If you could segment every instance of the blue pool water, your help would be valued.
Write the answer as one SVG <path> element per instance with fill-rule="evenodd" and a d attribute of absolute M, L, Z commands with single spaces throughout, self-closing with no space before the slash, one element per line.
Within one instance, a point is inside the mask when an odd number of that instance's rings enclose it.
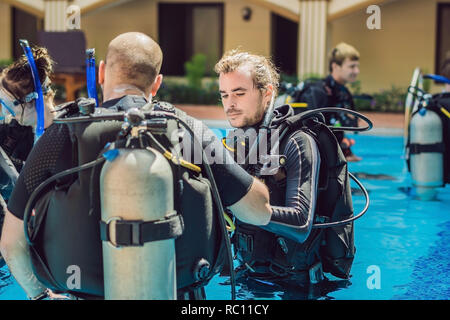
<path fill-rule="evenodd" d="M 437 201 L 422 202 L 405 192 L 410 183 L 402 153 L 402 137 L 351 135 L 355 140 L 354 153 L 364 158 L 361 162 L 348 164 L 352 173 L 365 173 L 367 178 L 361 180 L 369 192 L 371 204 L 367 213 L 360 219 L 355 222 L 355 243 L 357 250 L 349 282 L 338 282 L 336 278 L 331 277 L 326 292 L 314 297 L 321 299 L 448 299 L 450 295 L 450 186 L 440 189 Z M 285 289 L 261 285 L 256 292 L 251 293 L 243 285 L 237 285 L 237 299 L 292 299 L 302 297 Z M 25 299 L 26 296 L 10 274 L 6 266 L 0 268 L 0 299 Z M 206 288 L 207 299 L 230 299 L 230 287 L 228 278 L 216 276 Z M 364 196 L 353 195 L 355 212 L 359 212 L 365 204 Z M 379 288 L 373 286 L 373 278 L 379 274 Z M 386 174 L 381 180 L 374 179 L 371 175 Z M 219 136 L 224 135 L 224 130 L 214 129 Z"/>
<path fill-rule="evenodd" d="M 359 179 L 370 193 L 370 207 L 366 214 L 355 222 L 355 245 L 357 250 L 351 273 L 350 283 L 341 283 L 340 288 L 318 297 L 323 299 L 450 299 L 450 186 L 440 189 L 437 200 L 427 202 L 415 200 L 414 196 L 404 192 L 410 184 L 409 177 L 402 154 L 403 138 L 398 137 L 359 135 L 350 135 L 357 142 L 352 149 L 356 155 L 360 156 L 364 159 L 357 163 L 349 163 L 349 170 L 354 173 L 365 173 L 368 179 Z M 244 288 L 237 286 L 237 299 L 255 299 L 262 298 L 277 299 L 292 298 L 284 290 L 259 289 L 258 294 L 250 293 Z M 230 299 L 230 287 L 222 284 L 228 279 L 216 276 L 207 287 L 207 296 L 211 299 Z M 363 196 L 353 195 L 355 212 L 360 212 L 366 202 Z M 373 288 L 375 274 L 380 274 L 380 289 Z M 374 175 L 384 174 L 384 180 L 372 179 Z M 217 135 L 222 135 L 224 130 L 216 130 Z M 329 280 L 339 280 L 331 276 Z"/>

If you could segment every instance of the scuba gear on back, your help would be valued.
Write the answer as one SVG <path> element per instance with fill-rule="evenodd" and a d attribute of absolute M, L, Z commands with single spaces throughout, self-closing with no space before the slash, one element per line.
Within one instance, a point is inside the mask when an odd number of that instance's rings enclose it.
<path fill-rule="evenodd" d="M 187 123 L 185 114 L 166 103 L 146 104 L 145 99 L 135 96 L 126 96 L 115 105 L 122 105 L 117 111 L 97 108 L 94 114 L 85 115 L 75 112 L 77 104 L 67 104 L 59 110 L 61 114 L 72 115 L 67 118 L 54 120 L 56 124 L 67 126 L 70 130 L 73 143 L 74 168 L 64 171 L 42 183 L 33 193 L 28 202 L 24 218 L 25 228 L 34 261 L 33 265 L 39 279 L 52 288 L 65 291 L 81 296 L 103 296 L 103 287 L 100 239 L 98 227 L 99 218 L 98 185 L 99 164 L 104 163 L 101 154 L 107 156 L 119 147 L 139 147 L 140 143 L 148 144 L 166 156 L 170 157 L 161 147 L 173 155 L 176 154 L 172 133 L 181 126 L 192 135 L 194 133 Z M 175 210 L 182 215 L 184 222 L 184 232 L 176 241 L 177 289 L 184 291 L 203 286 L 222 268 L 224 258 L 229 248 L 221 203 L 208 163 L 203 161 L 201 173 L 175 163 L 174 159 L 170 162 L 174 176 Z M 86 283 L 81 290 L 71 290 L 65 286 L 64 264 L 70 261 L 79 261 L 80 268 L 87 270 Z M 132 126 L 133 116 L 122 125 L 124 114 L 121 110 L 130 110 L 130 104 L 141 108 L 146 119 L 137 127 Z M 84 199 L 76 210 L 71 210 L 67 203 L 68 199 Z M 85 230 L 85 236 L 76 243 L 72 243 L 75 236 L 73 229 Z M 137 132 L 143 132 L 141 138 L 131 140 L 127 138 Z M 106 148 L 108 152 L 101 151 L 102 147 L 110 141 L 117 141 Z M 208 262 L 207 266 L 202 262 L 201 272 L 197 272 L 199 260 Z M 36 213 L 33 217 L 30 212 L 34 207 Z M 67 229 L 63 234 L 57 230 Z M 65 212 L 58 216 L 55 212 Z M 85 200 L 91 197 L 91 202 Z M 234 287 L 232 293 L 234 299 Z"/>
<path fill-rule="evenodd" d="M 280 152 L 284 151 L 288 138 L 300 130 L 311 136 L 316 141 L 320 152 L 321 160 L 318 189 L 319 193 L 316 203 L 315 217 L 313 229 L 305 242 L 301 243 L 276 233 L 267 231 L 265 227 L 257 227 L 239 223 L 233 240 L 239 257 L 249 270 L 263 263 L 266 267 L 269 273 L 281 275 L 293 275 L 297 272 L 307 271 L 319 261 L 321 261 L 325 272 L 330 272 L 337 277 L 348 278 L 355 251 L 353 241 L 353 220 L 362 216 L 367 210 L 369 204 L 368 195 L 362 185 L 358 182 L 366 197 L 366 206 L 357 216 L 353 216 L 350 185 L 348 179 L 347 164 L 334 135 L 331 130 L 349 130 L 361 131 L 370 129 L 373 125 L 367 118 L 351 110 L 345 110 L 363 118 L 368 124 L 366 128 L 328 127 L 323 123 L 321 112 L 332 112 L 343 110 L 339 108 L 325 108 L 309 111 L 293 116 L 287 116 L 270 127 L 280 131 Z M 266 183 L 271 191 L 271 205 L 283 205 L 285 190 L 285 185 L 271 176 L 260 176 Z"/>
<path fill-rule="evenodd" d="M 310 110 L 331 106 L 341 108 L 334 113 L 329 113 L 326 117 L 326 124 L 337 127 L 342 126 L 353 127 L 357 127 L 357 119 L 348 116 L 343 109 L 354 109 L 354 104 L 352 96 L 346 87 L 337 83 L 331 75 L 323 79 L 308 79 L 299 83 L 297 86 L 285 83 L 280 86 L 284 92 L 279 98 L 277 106 L 284 104 L 288 104 L 292 106 L 295 114 L 301 113 Z"/>
<path fill-rule="evenodd" d="M 414 184 L 424 189 L 442 186 L 450 182 L 450 93 L 446 92 L 432 95 L 427 93 L 419 87 L 413 86 L 408 87 L 408 94 L 415 102 L 415 107 L 412 112 L 410 118 L 405 120 L 405 124 L 408 126 L 405 130 L 405 156 L 408 170 L 413 176 Z M 427 195 L 425 190 L 420 190 L 425 192 L 421 198 L 433 198 L 434 194 Z M 410 162 L 414 158 L 415 166 Z M 425 166 L 427 174 L 423 176 Z M 431 128 L 424 131 L 425 126 Z M 428 159 L 430 156 L 433 160 Z M 406 105 L 405 110 L 408 109 Z"/>

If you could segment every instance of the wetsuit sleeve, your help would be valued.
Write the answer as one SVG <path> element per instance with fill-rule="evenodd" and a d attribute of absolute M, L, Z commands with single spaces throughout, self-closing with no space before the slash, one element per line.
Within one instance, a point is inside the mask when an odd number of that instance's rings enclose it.
<path fill-rule="evenodd" d="M 320 164 L 320 157 L 317 145 L 313 138 L 303 132 L 299 131 L 289 138 L 283 153 L 286 157 L 286 189 L 285 206 L 272 206 L 272 217 L 270 223 L 262 228 L 289 238 L 299 242 L 304 242 L 311 232 L 316 204 L 318 180 Z"/>
<path fill-rule="evenodd" d="M 54 124 L 47 129 L 34 146 L 20 174 L 10 198 L 8 202 L 8 209 L 13 215 L 22 220 L 24 215 L 24 211 L 28 200 L 32 192 L 44 181 L 51 176 L 65 168 L 61 168 L 62 165 L 71 166 L 71 147 L 70 136 L 66 125 L 60 125 Z"/>
<path fill-rule="evenodd" d="M 253 182 L 253 177 L 237 164 L 229 153 L 225 148 L 219 138 L 208 128 L 204 125 L 204 135 L 203 146 L 216 182 L 218 190 L 224 206 L 230 206 L 236 203 L 247 194 L 250 189 Z"/>
<path fill-rule="evenodd" d="M 195 164 L 203 163 L 206 160 L 210 166 L 223 204 L 225 206 L 230 206 L 236 203 L 247 194 L 250 189 L 253 182 L 253 177 L 249 174 L 237 164 L 229 153 L 225 148 L 219 138 L 205 125 L 200 121 L 188 116 L 187 121 L 193 130 L 197 138 L 201 144 L 206 158 L 202 160 L 202 153 L 194 146 L 186 153 L 187 146 L 183 152 L 183 158 Z M 186 136 L 182 139 L 186 142 Z"/>

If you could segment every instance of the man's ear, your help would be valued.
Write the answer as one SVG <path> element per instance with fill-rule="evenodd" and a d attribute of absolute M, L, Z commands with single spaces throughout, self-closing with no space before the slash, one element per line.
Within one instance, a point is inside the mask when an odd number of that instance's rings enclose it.
<path fill-rule="evenodd" d="M 269 84 L 268 83 L 267 88 L 265 96 L 270 97 L 271 97 L 273 92 L 274 88 L 272 84 Z"/>
<path fill-rule="evenodd" d="M 338 63 L 334 62 L 332 62 L 331 65 L 331 72 L 334 72 L 336 69 L 341 67 Z"/>
<path fill-rule="evenodd" d="M 272 84 L 268 84 L 266 90 L 264 94 L 264 99 L 267 101 L 266 104 L 268 106 L 271 100 L 274 88 Z"/>
<path fill-rule="evenodd" d="M 99 86 L 104 84 L 105 74 L 106 65 L 104 61 L 102 59 L 99 64 L 98 79 Z"/>
<path fill-rule="evenodd" d="M 161 74 L 159 74 L 155 79 L 154 83 L 152 84 L 151 91 L 152 96 L 154 97 L 159 89 L 162 83 L 163 75 Z"/>

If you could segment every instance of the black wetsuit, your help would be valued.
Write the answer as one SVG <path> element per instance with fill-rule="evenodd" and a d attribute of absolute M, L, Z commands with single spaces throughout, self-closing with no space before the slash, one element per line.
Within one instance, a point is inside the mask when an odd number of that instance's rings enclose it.
<path fill-rule="evenodd" d="M 18 123 L 14 118 L 9 124 L 0 124 L 0 145 L 3 149 L 8 155 L 15 166 L 18 172 L 20 172 L 22 168 L 23 164 L 28 156 L 33 146 L 34 140 L 34 134 L 33 130 L 31 126 L 23 126 Z"/>
<path fill-rule="evenodd" d="M 14 187 L 17 177 L 18 172 L 20 172 L 25 161 L 33 146 L 34 140 L 34 134 L 31 126 L 21 126 L 14 118 L 9 124 L 0 124 L 0 146 L 3 151 L 0 155 L 1 159 L 0 170 L 0 191 L 1 195 L 0 204 L 0 236 L 3 223 L 4 215 L 4 209 Z"/>
<path fill-rule="evenodd" d="M 311 232 L 313 223 L 316 204 L 318 180 L 320 164 L 320 156 L 317 144 L 311 136 L 303 131 L 299 130 L 284 138 L 279 152 L 286 157 L 286 162 L 277 175 L 261 177 L 269 188 L 270 194 L 270 203 L 272 207 L 272 217 L 270 222 L 267 226 L 257 227 L 242 223 L 238 223 L 236 234 L 234 238 L 237 250 L 238 256 L 242 263 L 242 270 L 248 268 L 245 276 L 267 279 L 289 277 L 295 278 L 294 273 L 301 274 L 297 279 L 301 282 L 306 282 L 305 273 L 317 260 L 306 255 L 301 259 L 302 254 L 307 253 L 308 244 L 315 234 Z M 286 105 L 276 108 L 277 116 L 274 122 L 279 122 L 293 114 L 293 109 Z M 289 258 L 293 256 L 298 256 L 294 266 L 290 266 L 289 275 L 282 265 L 291 265 Z"/>
<path fill-rule="evenodd" d="M 306 102 L 308 105 L 308 109 L 313 109 L 327 107 L 335 107 L 346 108 L 354 111 L 355 106 L 352 95 L 345 85 L 338 84 L 330 74 L 323 80 L 313 84 L 302 94 L 301 98 L 302 102 Z M 353 126 L 357 126 L 357 120 L 349 117 L 342 113 L 339 114 L 335 113 L 326 113 L 324 115 L 328 125 L 336 125 L 338 121 L 341 126 L 351 127 Z M 335 134 L 340 144 L 344 138 L 344 132 L 337 131 Z M 350 148 L 341 145 L 343 148 L 344 154 L 347 155 L 351 153 Z"/>

